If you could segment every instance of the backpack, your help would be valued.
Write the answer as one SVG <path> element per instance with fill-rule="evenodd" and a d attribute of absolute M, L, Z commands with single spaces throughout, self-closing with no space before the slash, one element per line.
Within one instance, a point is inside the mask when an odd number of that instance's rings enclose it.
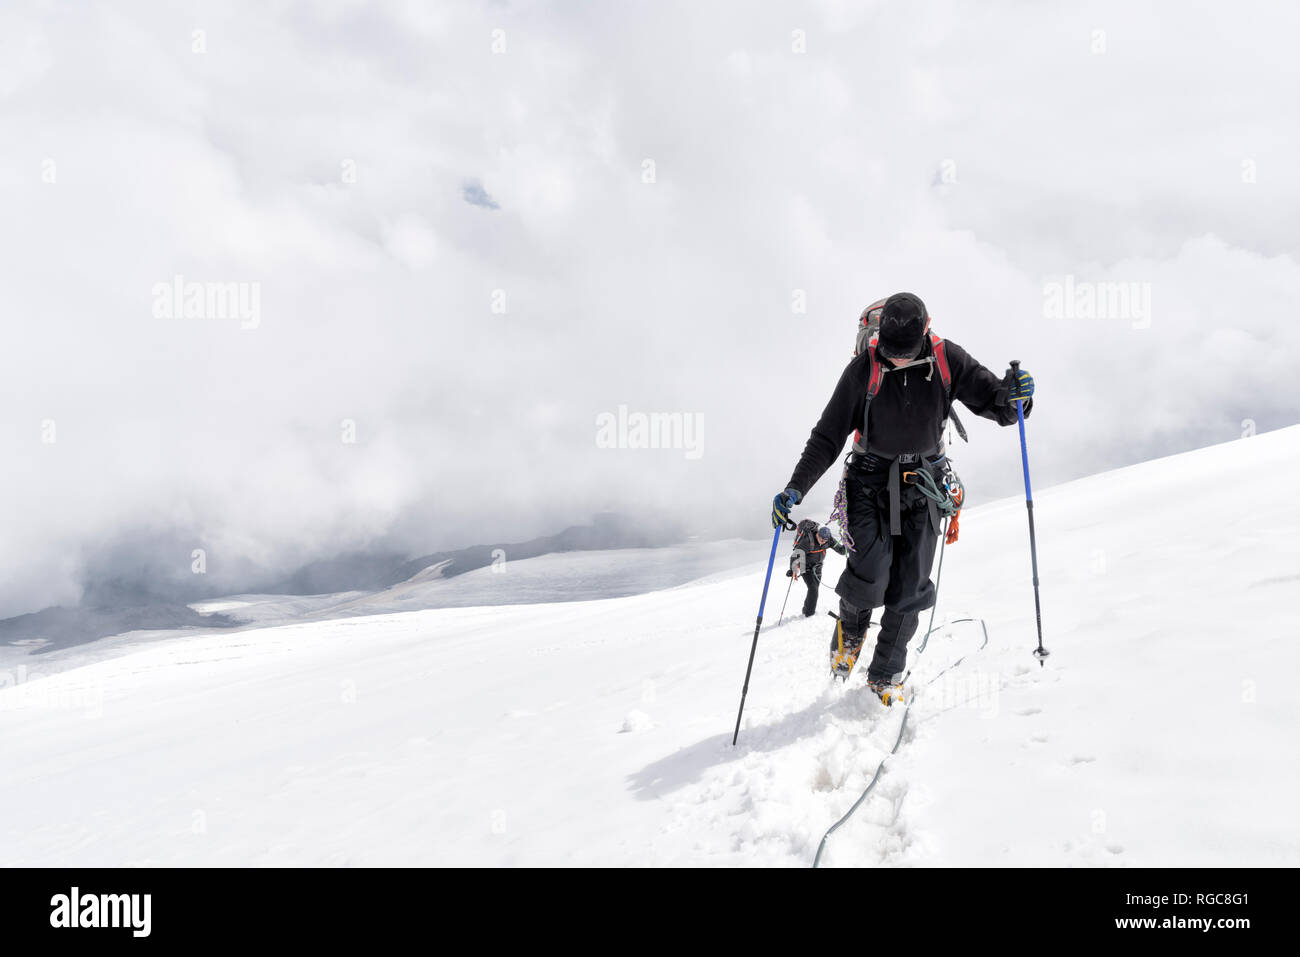
<path fill-rule="evenodd" d="M 817 533 L 821 525 L 810 519 L 804 519 L 799 524 L 796 530 L 794 545 L 808 554 L 824 553 L 827 547 L 821 544 L 817 537 Z"/>
<path fill-rule="evenodd" d="M 876 337 L 878 333 L 881 314 L 886 300 L 882 298 L 865 307 L 860 316 L 858 331 L 853 354 L 855 357 L 865 351 L 870 341 Z"/>

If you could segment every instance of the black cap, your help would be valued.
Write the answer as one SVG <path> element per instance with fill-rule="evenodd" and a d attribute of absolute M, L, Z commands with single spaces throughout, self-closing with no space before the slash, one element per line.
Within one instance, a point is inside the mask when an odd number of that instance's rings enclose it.
<path fill-rule="evenodd" d="M 881 353 L 890 358 L 915 358 L 920 352 L 927 326 L 927 312 L 924 303 L 914 294 L 903 292 L 889 296 L 882 309 L 879 331 L 878 347 Z"/>

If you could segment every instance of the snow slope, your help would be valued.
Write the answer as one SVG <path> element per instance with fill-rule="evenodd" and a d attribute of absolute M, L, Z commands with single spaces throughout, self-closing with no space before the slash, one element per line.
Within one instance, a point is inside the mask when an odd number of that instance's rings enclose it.
<path fill-rule="evenodd" d="M 768 547 L 734 542 L 736 570 L 651 594 L 590 601 L 400 612 L 165 639 L 63 672 L 0 689 L 0 863 L 52 865 L 200 864 L 239 865 L 636 864 L 809 866 L 824 831 L 851 806 L 899 735 L 903 710 L 882 708 L 866 693 L 861 675 L 842 687 L 824 674 L 830 619 L 796 620 L 761 637 L 739 747 L 729 746 Z M 1004 500 L 964 513 L 961 541 L 945 555 L 939 620 L 978 614 L 989 626 L 986 650 L 977 623 L 949 624 L 911 661 L 913 698 L 901 744 L 861 809 L 827 842 L 824 865 L 1300 865 L 1296 744 L 1300 704 L 1292 686 L 1300 664 L 1290 617 L 1300 585 L 1299 518 L 1266 483 L 1286 476 L 1300 454 L 1298 427 L 1041 490 L 1036 499 L 1048 664 L 1037 666 L 1023 501 Z M 767 615 L 774 621 L 786 581 L 775 577 Z"/>

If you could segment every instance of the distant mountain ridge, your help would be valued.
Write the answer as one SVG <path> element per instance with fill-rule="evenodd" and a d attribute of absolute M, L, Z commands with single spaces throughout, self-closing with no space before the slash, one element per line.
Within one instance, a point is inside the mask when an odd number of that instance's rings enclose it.
<path fill-rule="evenodd" d="M 448 578 L 492 564 L 499 553 L 505 560 L 519 560 L 559 552 L 666 546 L 680 543 L 686 540 L 685 528 L 669 524 L 653 530 L 632 524 L 612 513 L 596 515 L 592 525 L 569 527 L 556 534 L 537 538 L 523 543 L 472 546 L 454 551 L 434 553 L 405 562 L 395 570 L 396 578 L 385 584 L 390 585 L 407 580 L 429 566 L 446 562 L 440 577 Z"/>
<path fill-rule="evenodd" d="M 269 593 L 298 596 L 353 591 L 377 591 L 405 582 L 432 566 L 441 565 L 436 577 L 449 578 L 491 565 L 498 555 L 507 560 L 520 560 L 557 552 L 668 546 L 686 541 L 686 528 L 676 521 L 649 524 L 612 513 L 599 513 L 589 525 L 574 526 L 524 542 L 487 544 L 428 554 L 414 559 L 395 553 L 351 553 L 305 565 L 289 576 L 259 590 Z M 182 594 L 164 596 L 144 585 L 115 579 L 88 584 L 80 606 L 55 606 L 0 621 L 0 644 L 39 643 L 33 653 L 48 652 L 135 630 L 160 630 L 190 627 L 214 628 L 237 627 L 243 622 L 226 614 L 201 615 L 188 606 L 190 602 L 228 594 L 196 594 L 191 587 Z"/>

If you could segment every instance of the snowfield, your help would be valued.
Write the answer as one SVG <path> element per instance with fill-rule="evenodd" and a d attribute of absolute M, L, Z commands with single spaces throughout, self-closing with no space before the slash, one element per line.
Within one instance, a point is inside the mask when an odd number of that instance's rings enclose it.
<path fill-rule="evenodd" d="M 412 610 L 123 641 L 78 655 L 7 657 L 0 696 L 0 863 L 7 865 L 811 865 L 823 833 L 853 805 L 899 737 L 905 710 L 878 705 L 859 671 L 846 686 L 832 683 L 826 668 L 831 588 L 815 619 L 790 622 L 761 636 L 738 748 L 730 742 L 770 540 L 728 543 L 735 569 L 662 591 L 605 600 Z M 964 512 L 959 543 L 945 551 L 936 633 L 911 661 L 911 701 L 900 743 L 863 806 L 827 841 L 822 866 L 971 865 L 1095 866 L 1300 865 L 1300 747 L 1300 652 L 1291 618 L 1300 586 L 1300 519 L 1274 488 L 1300 459 L 1300 426 L 1081 480 L 1036 493 L 1047 666 L 1037 664 L 1024 500 L 1010 498 Z M 538 559 L 477 571 L 437 586 L 562 588 L 564 563 Z M 779 558 L 766 615 L 774 625 L 786 585 Z M 275 614 L 311 613 L 323 604 L 283 598 Z M 1007 431 L 1007 469 L 1019 469 L 1013 429 Z M 216 607 L 271 606 L 265 596 Z M 844 561 L 832 554 L 826 576 L 832 583 Z"/>

